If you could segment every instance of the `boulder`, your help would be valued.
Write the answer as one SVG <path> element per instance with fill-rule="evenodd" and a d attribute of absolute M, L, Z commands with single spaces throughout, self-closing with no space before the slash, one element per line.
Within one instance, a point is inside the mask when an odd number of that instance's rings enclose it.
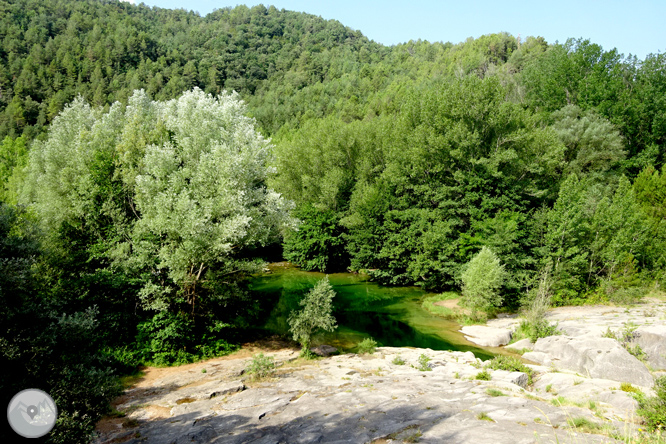
<path fill-rule="evenodd" d="M 524 358 L 546 365 L 551 365 L 559 369 L 570 370 L 591 378 L 599 378 L 630 383 L 646 387 L 653 387 L 653 378 L 645 365 L 629 353 L 615 340 L 608 338 L 596 338 L 590 337 L 574 338 L 566 336 L 552 336 L 537 340 L 534 347 L 534 352 L 525 353 Z"/>
<path fill-rule="evenodd" d="M 511 340 L 512 332 L 508 329 L 483 326 L 477 325 L 465 326 L 460 331 L 465 335 L 466 339 L 478 345 L 484 346 L 495 347 L 505 345 Z"/>
<path fill-rule="evenodd" d="M 639 327 L 635 332 L 638 336 L 633 342 L 639 345 L 648 358 L 648 362 L 651 367 L 656 370 L 666 370 L 666 326 L 651 325 Z"/>
<path fill-rule="evenodd" d="M 492 381 L 500 381 L 509 383 L 514 384 L 522 388 L 526 388 L 529 381 L 529 377 L 526 373 L 514 371 L 512 372 L 504 370 L 496 370 L 492 372 Z"/>
<path fill-rule="evenodd" d="M 329 345 L 321 345 L 311 348 L 310 351 L 319 356 L 323 357 L 327 357 L 338 353 L 338 349 Z"/>
<path fill-rule="evenodd" d="M 530 339 L 526 338 L 515 342 L 515 343 L 511 344 L 506 347 L 507 348 L 513 349 L 519 351 L 519 352 L 525 349 L 532 350 L 534 349 L 534 344 Z"/>

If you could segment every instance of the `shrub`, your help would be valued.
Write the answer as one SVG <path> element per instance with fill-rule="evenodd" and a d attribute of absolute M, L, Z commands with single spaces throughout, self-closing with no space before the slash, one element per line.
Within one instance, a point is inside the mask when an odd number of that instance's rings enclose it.
<path fill-rule="evenodd" d="M 246 373 L 252 376 L 253 379 L 259 379 L 271 376 L 274 372 L 276 365 L 273 357 L 264 355 L 263 353 L 258 353 L 260 354 L 254 355 L 247 368 L 246 369 Z"/>
<path fill-rule="evenodd" d="M 491 379 L 491 374 L 486 370 L 484 370 L 476 374 L 475 379 L 478 380 L 490 381 L 492 378 Z"/>
<path fill-rule="evenodd" d="M 484 246 L 479 253 L 472 258 L 466 266 L 461 278 L 462 282 L 462 293 L 461 303 L 475 312 L 481 311 L 488 312 L 498 308 L 502 303 L 503 299 L 499 292 L 505 278 L 506 272 L 498 257 L 488 248 Z"/>
<path fill-rule="evenodd" d="M 405 365 L 405 362 L 403 358 L 399 355 L 392 360 L 392 363 L 395 365 Z"/>
<path fill-rule="evenodd" d="M 364 340 L 357 344 L 357 353 L 360 354 L 372 354 L 374 353 L 378 343 L 371 338 L 365 338 Z"/>
<path fill-rule="evenodd" d="M 656 396 L 647 398 L 638 396 L 639 406 L 638 414 L 643 417 L 643 420 L 650 430 L 666 429 L 666 376 L 662 376 L 656 379 L 654 388 Z"/>
<path fill-rule="evenodd" d="M 164 311 L 158 313 L 150 320 L 137 325 L 137 345 L 144 361 L 151 362 L 160 366 L 193 362 L 197 357 L 187 351 L 193 340 L 193 324 L 190 318 L 182 314 L 175 314 Z"/>
<path fill-rule="evenodd" d="M 333 309 L 332 302 L 335 293 L 331 286 L 327 276 L 319 281 L 311 291 L 307 293 L 305 297 L 300 303 L 304 308 L 300 311 L 291 313 L 288 320 L 293 338 L 301 344 L 302 348 L 301 355 L 305 357 L 311 357 L 310 347 L 312 335 L 318 330 L 333 331 L 336 327 L 336 321 L 332 314 Z"/>
<path fill-rule="evenodd" d="M 491 388 L 490 388 L 486 390 L 486 393 L 490 396 L 495 397 L 506 396 L 502 391 L 497 389 Z"/>
<path fill-rule="evenodd" d="M 511 371 L 516 371 L 526 373 L 528 377 L 528 384 L 532 384 L 533 370 L 525 365 L 517 358 L 508 356 L 500 355 L 491 360 L 487 362 L 486 367 L 491 369 Z"/>
<path fill-rule="evenodd" d="M 429 371 L 433 370 L 429 367 L 428 363 L 430 362 L 431 358 L 424 354 L 421 354 L 418 359 L 418 363 L 419 365 L 418 370 L 423 371 Z"/>
<path fill-rule="evenodd" d="M 553 325 L 549 323 L 546 319 L 535 320 L 537 321 L 528 322 L 527 320 L 523 320 L 520 325 L 517 332 L 517 336 L 529 338 L 532 342 L 536 342 L 537 339 L 560 334 L 562 333 L 557 328 L 557 324 Z"/>

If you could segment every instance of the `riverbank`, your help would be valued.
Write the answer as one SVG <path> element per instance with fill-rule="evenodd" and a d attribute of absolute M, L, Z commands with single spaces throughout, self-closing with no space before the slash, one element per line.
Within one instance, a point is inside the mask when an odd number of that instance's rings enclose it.
<path fill-rule="evenodd" d="M 523 373 L 486 369 L 483 362 L 469 352 L 391 347 L 381 347 L 372 355 L 347 354 L 308 361 L 297 359 L 298 351 L 277 343 L 225 357 L 171 369 L 149 369 L 114 405 L 126 416 L 106 419 L 99 424 L 97 443 L 152 443 L 177 442 L 264 443 L 290 442 L 368 443 L 409 442 L 436 443 L 545 443 L 650 442 L 633 440 L 642 434 L 634 392 L 652 393 L 648 381 L 643 385 L 563 368 L 561 359 L 552 359 L 549 365 L 529 364 L 534 373 L 532 385 Z M 634 331 L 666 327 L 666 304 L 659 300 L 633 308 L 599 307 L 570 307 L 552 310 L 547 317 L 558 322 L 568 340 L 599 340 L 610 348 L 615 339 L 592 336 L 608 329 L 623 329 L 629 322 L 640 323 Z M 244 372 L 253 354 L 261 349 L 276 360 L 279 368 L 272 377 L 254 383 Z M 588 342 L 592 354 L 615 359 L 618 351 L 598 353 L 599 343 Z M 506 318 L 489 322 L 494 327 L 511 328 L 516 319 Z M 422 354 L 428 358 L 428 371 L 424 371 Z M 660 374 L 660 370 L 652 368 L 653 374 Z"/>

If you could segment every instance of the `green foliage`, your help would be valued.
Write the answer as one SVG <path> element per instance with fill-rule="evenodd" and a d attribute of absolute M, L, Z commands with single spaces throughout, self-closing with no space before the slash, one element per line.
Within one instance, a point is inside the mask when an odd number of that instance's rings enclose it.
<path fill-rule="evenodd" d="M 500 390 L 492 388 L 488 388 L 486 391 L 486 392 L 489 396 L 496 397 L 505 396 L 507 395 Z"/>
<path fill-rule="evenodd" d="M 74 304 L 57 294 L 54 298 L 49 280 L 50 270 L 43 268 L 43 251 L 38 240 L 34 219 L 24 209 L 0 203 L 0 291 L 0 317 L 3 327 L 0 333 L 0 364 L 4 370 L 0 374 L 0 399 L 7 404 L 17 392 L 28 387 L 39 387 L 52 395 L 58 407 L 58 420 L 49 437 L 52 443 L 88 443 L 96 423 L 107 410 L 109 401 L 121 391 L 114 373 L 115 362 L 101 352 L 99 326 L 100 310 L 95 305 Z M 4 427 L 0 432 L 2 440 L 8 442 L 15 440 L 16 434 Z"/>
<path fill-rule="evenodd" d="M 248 373 L 254 379 L 261 379 L 269 377 L 273 375 L 275 371 L 276 365 L 273 357 L 269 356 L 265 356 L 262 352 L 253 356 L 246 369 L 246 373 Z"/>
<path fill-rule="evenodd" d="M 82 237 L 78 251 L 98 260 L 101 266 L 142 282 L 139 297 L 145 310 L 187 310 L 194 316 L 239 291 L 237 280 L 257 269 L 257 262 L 242 257 L 243 249 L 278 241 L 279 230 L 294 226 L 287 212 L 291 205 L 265 186 L 269 169 L 267 163 L 270 146 L 254 129 L 252 120 L 244 116 L 245 108 L 236 95 L 222 95 L 215 98 L 196 89 L 168 102 L 152 102 L 143 91 L 136 91 L 126 107 L 116 102 L 107 113 L 92 108 L 80 99 L 71 104 L 56 118 L 46 140 L 33 146 L 26 185 L 26 200 L 33 203 L 52 241 L 70 255 L 66 232 Z"/>
<path fill-rule="evenodd" d="M 365 339 L 357 344 L 357 353 L 360 354 L 374 354 L 375 350 L 377 346 L 377 342 L 371 338 L 365 338 Z"/>
<path fill-rule="evenodd" d="M 492 378 L 490 373 L 486 370 L 482 370 L 482 371 L 476 374 L 474 379 L 479 380 L 490 381 Z"/>
<path fill-rule="evenodd" d="M 18 199 L 19 187 L 24 177 L 24 171 L 28 161 L 28 153 L 24 136 L 13 139 L 6 136 L 0 145 L 0 201 L 14 205 L 18 204 Z"/>
<path fill-rule="evenodd" d="M 301 222 L 296 231 L 290 231 L 285 235 L 284 244 L 284 257 L 305 270 L 311 270 L 325 272 L 344 270 L 348 262 L 344 249 L 343 230 L 334 212 L 329 210 L 320 210 L 311 206 L 307 206 L 293 213 Z"/>
<path fill-rule="evenodd" d="M 654 388 L 655 392 L 655 397 L 639 397 L 639 406 L 638 413 L 643 419 L 649 429 L 653 431 L 658 430 L 663 430 L 666 426 L 666 376 L 661 376 L 655 380 L 655 384 Z"/>
<path fill-rule="evenodd" d="M 523 338 L 529 338 L 532 342 L 536 342 L 537 339 L 560 334 L 562 333 L 557 328 L 557 324 L 554 325 L 545 319 L 531 321 L 533 322 L 522 321 L 519 326 L 515 336 Z"/>
<path fill-rule="evenodd" d="M 332 331 L 337 327 L 335 319 L 332 314 L 333 310 L 332 301 L 335 295 L 334 291 L 328 280 L 328 276 L 318 282 L 305 296 L 300 302 L 302 309 L 291 313 L 288 320 L 293 339 L 302 345 L 302 356 L 309 356 L 312 337 L 318 330 Z"/>
<path fill-rule="evenodd" d="M 528 375 L 528 384 L 532 385 L 532 378 L 534 374 L 534 371 L 521 362 L 518 358 L 510 356 L 499 355 L 494 358 L 486 363 L 486 367 L 491 369 L 500 370 L 504 370 L 514 372 L 522 372 Z"/>
<path fill-rule="evenodd" d="M 139 349 L 143 352 L 145 361 L 150 362 L 160 366 L 192 362 L 197 358 L 186 350 L 193 341 L 192 321 L 182 314 L 172 314 L 168 312 L 159 312 L 149 321 L 139 324 L 137 328 L 138 332 L 137 339 Z"/>
<path fill-rule="evenodd" d="M 625 177 L 621 177 L 616 187 L 612 186 L 602 187 L 572 175 L 562 185 L 557 202 L 549 213 L 545 240 L 547 263 L 553 264 L 553 291 L 557 300 L 563 302 L 573 299 L 588 288 L 603 284 L 604 291 L 611 299 L 621 297 L 623 292 L 637 287 L 634 260 L 645 261 L 649 258 L 646 250 L 649 230 L 630 183 Z"/>
<path fill-rule="evenodd" d="M 395 365 L 405 365 L 406 363 L 403 358 L 399 355 L 392 360 L 392 363 Z"/>
<path fill-rule="evenodd" d="M 505 278 L 505 269 L 500 263 L 499 259 L 488 247 L 483 247 L 480 252 L 470 260 L 461 276 L 461 280 L 463 284 L 461 303 L 465 306 L 469 308 L 474 312 L 481 311 L 489 312 L 499 307 L 502 301 L 502 297 L 499 291 Z"/>
<path fill-rule="evenodd" d="M 428 365 L 431 360 L 431 358 L 424 354 L 420 354 L 422 355 L 419 355 L 418 362 L 419 366 L 416 368 L 420 371 L 430 371 L 432 370 L 429 365 Z"/>
<path fill-rule="evenodd" d="M 642 393 L 640 389 L 636 387 L 634 387 L 631 383 L 623 382 L 620 385 L 619 389 L 624 392 L 631 393 L 640 394 Z"/>

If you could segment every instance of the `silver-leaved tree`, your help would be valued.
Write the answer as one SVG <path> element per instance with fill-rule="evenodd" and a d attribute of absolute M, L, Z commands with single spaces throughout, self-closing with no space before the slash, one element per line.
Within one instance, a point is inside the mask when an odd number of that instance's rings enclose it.
<path fill-rule="evenodd" d="M 288 212 L 292 204 L 264 185 L 272 169 L 268 165 L 272 146 L 255 129 L 253 119 L 247 117 L 244 103 L 233 92 L 214 97 L 196 89 L 168 102 L 151 101 L 143 91 L 135 91 L 127 106 L 116 102 L 107 112 L 92 108 L 79 97 L 54 120 L 46 141 L 33 145 L 23 199 L 36 207 L 55 243 L 62 229 L 85 231 L 89 253 L 118 269 L 141 277 L 140 299 L 144 308 L 161 311 L 176 305 L 188 307 L 193 316 L 202 296 L 215 297 L 217 284 L 232 281 L 232 275 L 253 270 L 256 264 L 241 253 L 245 248 L 272 243 L 282 230 L 296 226 Z"/>

